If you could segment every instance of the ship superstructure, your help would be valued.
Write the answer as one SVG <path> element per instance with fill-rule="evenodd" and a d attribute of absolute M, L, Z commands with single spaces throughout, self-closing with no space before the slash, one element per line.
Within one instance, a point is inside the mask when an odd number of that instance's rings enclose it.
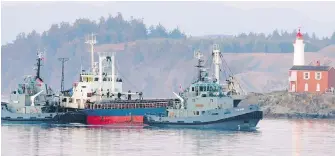
<path fill-rule="evenodd" d="M 73 88 L 63 93 L 61 97 L 61 105 L 64 107 L 69 107 L 82 110 L 79 111 L 87 115 L 86 124 L 93 125 L 121 124 L 126 123 L 143 124 L 143 116 L 147 113 L 164 113 L 168 105 L 179 99 L 143 99 L 143 93 L 139 91 L 140 92 L 123 91 L 122 80 L 117 74 L 115 64 L 115 52 L 96 52 L 98 55 L 98 62 L 91 61 L 92 65 L 90 72 L 81 71 L 79 81 L 73 84 Z M 94 58 L 94 44 L 97 43 L 94 36 L 92 35 L 90 40 L 86 41 L 91 45 L 91 57 Z"/>
<path fill-rule="evenodd" d="M 58 122 L 57 115 L 61 114 L 57 110 L 58 99 L 56 98 L 55 94 L 51 88 L 44 82 L 40 75 L 41 63 L 44 59 L 43 52 L 38 52 L 37 55 L 36 74 L 35 76 L 28 75 L 24 77 L 24 83 L 18 84 L 18 88 L 11 92 L 10 94 L 8 103 L 2 103 L 1 117 L 2 123 L 30 123 L 53 122 Z"/>
<path fill-rule="evenodd" d="M 226 83 L 222 84 L 220 82 L 220 64 L 222 56 L 217 45 L 214 45 L 212 54 L 214 67 L 214 78 L 209 77 L 209 73 L 203 64 L 204 60 L 202 59 L 203 55 L 199 52 L 195 52 L 195 57 L 199 60 L 197 65 L 198 71 L 197 80 L 184 90 L 178 94 L 174 94 L 180 99 L 181 103 L 176 103 L 171 107 L 168 108 L 166 113 L 162 115 L 154 114 L 145 116 L 144 123 L 152 126 L 169 127 L 192 128 L 202 128 L 225 129 L 233 130 L 255 128 L 260 119 L 262 119 L 262 112 L 257 104 L 250 104 L 242 106 L 238 106 L 244 98 L 243 92 L 237 83 L 236 79 L 231 75 L 228 76 Z"/>
<path fill-rule="evenodd" d="M 72 88 L 64 92 L 61 98 L 61 105 L 64 107 L 79 109 L 84 109 L 87 102 L 94 102 L 101 99 L 109 97 L 115 97 L 116 93 L 129 94 L 127 93 L 123 93 L 122 86 L 122 79 L 118 77 L 118 76 L 115 72 L 115 52 L 98 52 L 99 56 L 99 62 L 94 62 L 94 46 L 97 42 L 95 36 L 92 34 L 91 38 L 86 43 L 90 44 L 91 48 L 91 69 L 87 71 L 81 70 L 79 76 L 79 80 L 73 84 Z"/>

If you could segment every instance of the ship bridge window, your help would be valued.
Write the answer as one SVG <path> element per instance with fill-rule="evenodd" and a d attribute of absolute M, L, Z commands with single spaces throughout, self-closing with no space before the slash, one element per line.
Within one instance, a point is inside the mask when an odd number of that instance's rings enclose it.
<path fill-rule="evenodd" d="M 192 87 L 192 91 L 194 91 L 194 87 Z"/>
<path fill-rule="evenodd" d="M 82 86 L 82 88 L 86 88 L 86 86 Z"/>
<path fill-rule="evenodd" d="M 100 78 L 95 78 L 94 81 L 98 81 L 99 79 Z"/>
<path fill-rule="evenodd" d="M 107 78 L 103 78 L 103 81 L 107 81 Z"/>
<path fill-rule="evenodd" d="M 208 85 L 207 87 L 207 91 L 210 91 L 210 89 Z"/>
<path fill-rule="evenodd" d="M 204 91 L 204 90 L 203 86 L 200 86 L 200 91 Z"/>

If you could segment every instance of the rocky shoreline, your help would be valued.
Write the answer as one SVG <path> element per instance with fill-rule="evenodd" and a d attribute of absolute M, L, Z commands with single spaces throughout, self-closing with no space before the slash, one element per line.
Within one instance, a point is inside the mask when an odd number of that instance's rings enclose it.
<path fill-rule="evenodd" d="M 335 115 L 333 114 L 326 115 L 322 114 L 314 114 L 302 113 L 288 114 L 290 113 L 285 114 L 281 114 L 275 113 L 277 114 L 272 114 L 268 113 L 270 114 L 264 114 L 263 118 L 270 119 L 335 119 Z"/>
<path fill-rule="evenodd" d="M 249 93 L 248 97 L 242 102 L 253 103 L 258 103 L 263 111 L 264 118 L 277 118 L 298 119 L 309 119 L 313 118 L 322 119 L 335 119 L 335 94 L 326 94 L 304 93 L 290 93 L 286 91 L 275 91 L 275 92 L 260 94 L 262 93 Z"/>

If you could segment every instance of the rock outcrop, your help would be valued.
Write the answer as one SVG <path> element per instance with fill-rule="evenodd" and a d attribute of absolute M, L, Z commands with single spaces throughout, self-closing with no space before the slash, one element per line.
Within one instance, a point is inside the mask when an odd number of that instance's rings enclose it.
<path fill-rule="evenodd" d="M 276 118 L 280 117 L 289 118 L 335 118 L 335 94 L 325 94 L 303 93 L 290 93 L 286 91 L 277 91 L 273 92 L 264 94 L 256 93 L 250 93 L 247 97 L 243 102 L 254 103 L 259 103 L 263 111 L 265 118 Z"/>

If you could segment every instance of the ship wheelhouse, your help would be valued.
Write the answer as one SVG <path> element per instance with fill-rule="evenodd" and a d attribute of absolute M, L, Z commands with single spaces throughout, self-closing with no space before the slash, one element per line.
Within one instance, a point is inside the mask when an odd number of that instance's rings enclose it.
<path fill-rule="evenodd" d="M 62 99 L 62 102 L 65 107 L 71 107 L 84 109 L 87 102 L 92 102 L 96 101 L 101 98 L 107 98 L 112 97 L 112 78 L 113 76 L 109 73 L 104 73 L 103 75 L 102 82 L 99 81 L 99 75 L 89 72 L 82 72 L 79 77 L 79 81 L 74 83 L 72 89 L 71 89 L 66 93 L 64 95 Z M 115 76 L 114 89 L 117 92 L 122 92 L 122 79 Z"/>
<path fill-rule="evenodd" d="M 221 97 L 225 96 L 222 91 L 224 89 L 219 84 L 208 82 L 198 82 L 196 83 L 191 85 L 186 91 L 190 97 L 190 95 L 191 95 L 203 97 Z"/>

